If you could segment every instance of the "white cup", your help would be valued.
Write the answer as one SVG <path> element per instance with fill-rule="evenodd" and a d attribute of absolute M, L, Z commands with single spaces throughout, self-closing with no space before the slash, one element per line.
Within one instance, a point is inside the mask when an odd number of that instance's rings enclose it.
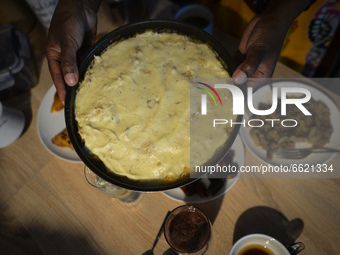
<path fill-rule="evenodd" d="M 195 25 L 199 27 L 210 34 L 213 34 L 213 15 L 210 9 L 203 5 L 199 4 L 192 4 L 183 7 L 176 13 L 174 19 L 177 20 L 189 23 Z"/>
<path fill-rule="evenodd" d="M 260 234 L 252 234 L 250 235 L 245 236 L 237 241 L 233 246 L 229 254 L 230 255 L 239 255 L 242 250 L 246 248 L 244 247 L 249 247 L 255 245 L 262 247 L 265 250 L 270 251 L 273 253 L 271 254 L 280 255 L 287 255 L 296 254 L 303 250 L 305 246 L 301 243 L 292 244 L 290 247 L 292 251 L 292 253 L 288 251 L 288 249 L 280 242 L 274 238 L 266 235 Z"/>
<path fill-rule="evenodd" d="M 20 111 L 7 106 L 2 105 L 0 101 L 0 148 L 3 148 L 9 145 L 18 139 L 22 133 L 25 123 L 25 118 L 24 114 Z"/>

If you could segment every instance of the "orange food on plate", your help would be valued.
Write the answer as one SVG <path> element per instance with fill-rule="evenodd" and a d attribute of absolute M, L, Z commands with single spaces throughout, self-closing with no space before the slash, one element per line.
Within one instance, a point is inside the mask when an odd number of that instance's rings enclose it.
<path fill-rule="evenodd" d="M 73 149 L 74 150 L 73 146 L 68 135 L 66 128 L 54 137 L 51 139 L 52 143 L 60 147 Z"/>
<path fill-rule="evenodd" d="M 54 101 L 52 105 L 51 110 L 52 113 L 55 112 L 62 110 L 64 107 L 64 105 L 60 99 L 57 93 L 57 91 L 54 96 Z"/>

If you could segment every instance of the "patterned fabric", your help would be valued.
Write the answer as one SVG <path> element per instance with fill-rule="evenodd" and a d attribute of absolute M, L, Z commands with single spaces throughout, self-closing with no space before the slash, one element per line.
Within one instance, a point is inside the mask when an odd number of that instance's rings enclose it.
<path fill-rule="evenodd" d="M 302 73 L 306 76 L 310 77 L 314 76 L 315 71 L 320 64 L 327 51 L 332 40 L 339 25 L 340 21 L 340 8 L 333 8 L 336 4 L 340 3 L 340 0 L 329 0 L 320 6 L 320 7 L 315 13 L 309 24 L 308 31 L 308 38 L 312 45 L 305 57 L 305 64 L 303 68 Z"/>

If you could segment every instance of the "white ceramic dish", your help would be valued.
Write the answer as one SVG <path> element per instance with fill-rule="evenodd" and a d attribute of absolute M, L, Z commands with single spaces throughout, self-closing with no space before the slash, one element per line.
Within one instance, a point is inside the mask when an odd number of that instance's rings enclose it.
<path fill-rule="evenodd" d="M 263 162 L 273 165 L 278 165 L 289 166 L 292 164 L 302 164 L 305 166 L 309 165 L 310 167 L 326 163 L 334 157 L 337 153 L 312 153 L 309 157 L 302 159 L 285 159 L 279 158 L 274 154 L 272 160 L 268 161 L 266 158 L 266 150 L 256 146 L 255 145 L 250 135 L 250 128 L 241 126 L 240 133 L 242 140 L 252 153 Z M 296 87 L 308 89 L 310 91 L 312 99 L 323 102 L 328 108 L 330 112 L 331 123 L 333 127 L 333 132 L 329 143 L 323 146 L 329 148 L 339 148 L 340 144 L 340 128 L 336 128 L 340 126 L 340 113 L 336 104 L 327 95 L 317 88 L 298 81 L 279 81 L 272 83 L 272 86 L 280 88 L 285 87 Z M 265 85 L 256 91 L 253 96 L 255 109 L 259 104 L 261 102 L 271 104 L 271 88 L 269 85 Z M 305 148 L 311 145 L 304 143 L 296 143 L 296 148 Z M 250 119 L 250 113 L 245 112 L 244 118 L 246 121 Z"/>
<path fill-rule="evenodd" d="M 179 188 L 168 190 L 162 193 L 168 197 L 181 202 L 192 203 L 201 203 L 210 201 L 216 199 L 221 196 L 223 195 L 232 188 L 237 181 L 240 176 L 240 173 L 237 173 L 237 174 L 234 178 L 227 180 L 225 184 L 215 196 L 210 196 L 203 198 L 196 194 L 192 196 L 186 196 L 183 191 Z M 235 153 L 233 160 L 239 167 L 243 165 L 244 165 L 245 155 L 245 149 L 241 139 L 238 135 L 230 150 L 231 151 L 233 150 Z M 206 178 L 202 178 L 202 182 L 208 187 L 210 181 Z"/>
<path fill-rule="evenodd" d="M 59 112 L 51 113 L 51 108 L 53 103 L 56 90 L 54 84 L 48 91 L 45 95 L 40 105 L 37 118 L 37 128 L 39 137 L 42 143 L 49 152 L 57 157 L 67 161 L 79 163 L 82 162 L 78 156 L 76 152 L 68 148 L 64 148 L 54 145 L 51 141 L 52 138 L 64 129 L 66 128 L 64 114 L 64 110 L 60 110 Z"/>

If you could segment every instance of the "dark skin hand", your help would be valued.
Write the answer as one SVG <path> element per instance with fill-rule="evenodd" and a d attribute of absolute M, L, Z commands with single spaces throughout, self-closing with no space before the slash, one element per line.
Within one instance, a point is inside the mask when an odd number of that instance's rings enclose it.
<path fill-rule="evenodd" d="M 97 18 L 97 13 L 101 1 L 81 0 L 60 0 L 56 8 L 56 10 L 51 22 L 46 48 L 46 53 L 49 69 L 60 99 L 64 104 L 66 92 L 66 85 L 73 86 L 77 84 L 78 79 L 77 55 L 91 46 L 94 42 L 96 34 Z"/>
<path fill-rule="evenodd" d="M 101 1 L 99 0 L 59 0 L 55 13 L 51 22 L 46 48 L 46 54 L 51 75 L 60 98 L 64 103 L 66 92 L 66 85 L 73 86 L 77 84 L 78 80 L 77 55 L 92 45 L 95 39 L 97 22 L 97 14 Z M 242 58 L 232 77 L 236 84 L 242 84 L 249 78 L 267 78 L 272 76 L 285 37 L 290 25 L 297 16 L 306 9 L 311 0 L 287 0 L 283 1 L 279 0 L 272 0 L 262 14 L 253 18 L 249 23 L 245 30 L 239 46 L 239 52 Z"/>
<path fill-rule="evenodd" d="M 305 10 L 310 5 L 310 0 L 287 0 L 283 1 L 275 0 L 271 0 L 262 14 L 254 17 L 247 26 L 240 41 L 238 58 L 243 57 L 243 61 L 241 61 L 232 76 L 233 80 L 236 84 L 242 84 L 249 78 L 267 78 L 272 76 L 287 32 L 291 24 L 297 16 Z"/>
<path fill-rule="evenodd" d="M 254 78 L 266 78 L 272 76 L 279 54 L 284 39 L 285 33 L 282 33 L 275 38 L 275 40 L 270 40 L 271 33 L 268 33 L 272 28 L 268 26 L 263 17 L 257 16 L 251 20 L 246 29 L 240 42 L 238 54 L 243 57 L 243 61 L 239 65 L 233 74 L 233 79 L 236 84 L 243 84 L 249 77 Z M 268 31 L 266 34 L 261 31 Z"/>

